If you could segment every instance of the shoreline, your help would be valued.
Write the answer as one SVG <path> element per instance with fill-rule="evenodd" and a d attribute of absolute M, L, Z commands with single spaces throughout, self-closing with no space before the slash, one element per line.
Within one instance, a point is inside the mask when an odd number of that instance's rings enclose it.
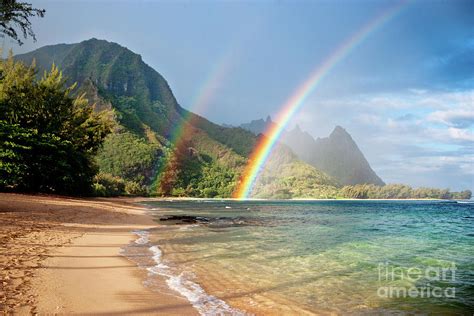
<path fill-rule="evenodd" d="M 197 310 L 184 298 L 180 297 L 170 289 L 163 288 L 160 292 L 153 291 L 144 285 L 146 278 L 146 270 L 141 269 L 133 262 L 122 254 L 123 248 L 136 239 L 132 231 L 160 226 L 146 213 L 146 207 L 137 204 L 140 199 L 134 198 L 80 198 L 22 194 L 0 193 L 0 219 L 2 223 L 0 230 L 0 275 L 2 286 L 0 293 L 0 308 L 1 312 L 25 315 L 35 313 L 44 314 L 69 313 L 117 314 L 164 313 L 172 315 L 198 315 Z"/>
<path fill-rule="evenodd" d="M 375 199 L 369 198 L 365 199 L 349 198 L 303 198 L 281 199 L 250 198 L 245 199 L 231 198 L 209 198 L 187 197 L 136 197 L 136 203 L 148 201 L 154 201 L 158 202 L 163 201 L 213 201 L 211 200 L 220 201 L 244 201 L 248 202 L 257 201 L 277 202 L 304 201 L 439 201 L 443 202 L 470 201 L 474 201 L 473 199 L 469 200 L 443 199 L 421 198 L 389 199 Z"/>
<path fill-rule="evenodd" d="M 154 239 L 154 230 L 139 230 L 133 231 L 137 238 L 124 249 L 124 256 L 135 262 L 137 266 L 148 272 L 146 280 L 148 286 L 156 291 L 161 291 L 162 287 L 166 286 L 184 298 L 194 307 L 198 314 L 205 315 L 248 315 L 247 313 L 231 306 L 225 301 L 208 293 L 202 285 L 194 280 L 194 275 L 191 279 L 184 271 L 186 267 L 181 265 L 176 265 L 172 262 L 167 262 L 163 260 L 164 252 L 161 246 L 151 241 Z"/>
<path fill-rule="evenodd" d="M 145 198 L 141 197 L 125 198 L 86 198 L 0 193 L 0 285 L 0 311 L 19 315 L 38 314 L 62 314 L 81 313 L 105 315 L 118 314 L 138 314 L 197 315 L 208 307 L 201 304 L 207 300 L 218 304 L 210 307 L 226 311 L 263 312 L 241 304 L 235 299 L 229 299 L 198 278 L 196 284 L 188 283 L 189 288 L 178 288 L 193 280 L 182 279 L 178 273 L 161 261 L 161 256 L 170 250 L 147 240 L 140 233 L 152 231 L 160 226 L 146 210 L 157 209 L 144 203 L 151 201 L 174 201 L 210 200 L 187 198 Z M 127 252 L 131 245 L 142 246 L 140 251 L 131 254 Z M 228 199 L 213 199 L 219 201 Z M 194 292 L 188 289 L 199 290 Z M 152 280 L 155 284 L 148 283 Z"/>

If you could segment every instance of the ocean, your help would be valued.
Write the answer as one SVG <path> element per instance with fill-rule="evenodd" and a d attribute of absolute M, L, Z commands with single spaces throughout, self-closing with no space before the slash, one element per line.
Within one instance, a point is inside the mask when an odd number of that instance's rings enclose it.
<path fill-rule="evenodd" d="M 340 314 L 470 314 L 474 313 L 474 204 L 451 201 L 287 201 L 170 200 L 145 203 L 161 227 L 137 232 L 137 240 L 125 249 L 124 254 L 149 271 L 146 284 L 157 291 L 166 286 L 188 299 L 202 315 L 277 314 L 281 315 Z"/>

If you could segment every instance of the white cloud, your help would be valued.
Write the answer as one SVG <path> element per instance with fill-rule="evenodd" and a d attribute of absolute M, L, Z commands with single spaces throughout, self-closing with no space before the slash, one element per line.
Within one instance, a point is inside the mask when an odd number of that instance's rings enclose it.
<path fill-rule="evenodd" d="M 466 91 L 442 92 L 428 93 L 419 98 L 415 98 L 413 106 L 422 106 L 430 108 L 433 110 L 440 109 L 449 110 L 454 108 L 461 109 L 468 109 L 473 107 L 474 103 L 474 90 L 468 90 Z"/>
<path fill-rule="evenodd" d="M 450 137 L 456 140 L 474 142 L 474 133 L 470 132 L 469 130 L 456 128 L 451 127 L 447 129 Z"/>
<path fill-rule="evenodd" d="M 474 134 L 472 130 L 474 119 L 474 90 L 445 92 L 420 90 L 404 90 L 399 93 L 364 95 L 325 100 L 312 99 L 304 106 L 294 121 L 315 137 L 325 137 L 337 124 L 345 127 L 355 140 L 376 172 L 388 183 L 399 182 L 406 183 L 416 186 L 426 186 L 449 187 L 455 190 L 464 189 L 474 189 L 473 176 L 474 157 L 473 152 Z"/>
<path fill-rule="evenodd" d="M 456 109 L 440 111 L 436 111 L 432 113 L 428 116 L 428 120 L 435 122 L 441 123 L 445 124 L 449 126 L 464 127 L 468 127 L 474 124 L 474 104 L 471 104 L 471 109 Z"/>
<path fill-rule="evenodd" d="M 438 111 L 450 111 L 454 109 L 468 111 L 472 111 L 474 106 L 474 89 L 465 91 L 436 92 L 424 90 L 411 89 L 400 93 L 384 93 L 364 94 L 347 97 L 327 99 L 320 99 L 316 96 L 305 103 L 301 111 L 308 112 L 313 112 L 321 114 L 322 110 L 337 111 L 349 111 L 345 114 L 364 113 L 378 113 L 387 114 L 387 111 L 405 111 L 410 112 L 410 110 L 431 112 Z"/>

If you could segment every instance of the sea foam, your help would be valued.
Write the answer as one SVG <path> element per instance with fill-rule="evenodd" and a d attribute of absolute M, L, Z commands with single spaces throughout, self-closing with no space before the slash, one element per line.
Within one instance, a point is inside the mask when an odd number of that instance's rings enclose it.
<path fill-rule="evenodd" d="M 141 245 L 147 244 L 149 241 L 149 232 L 145 231 L 136 230 L 138 231 L 133 231 L 139 238 L 135 240 L 135 243 Z"/>
<path fill-rule="evenodd" d="M 174 272 L 170 267 L 162 262 L 162 251 L 156 244 L 148 248 L 152 255 L 152 259 L 155 261 L 156 265 L 152 267 L 148 267 L 147 272 L 165 277 L 168 287 L 173 290 L 184 296 L 201 315 L 248 315 L 240 311 L 231 307 L 224 301 L 214 296 L 207 294 L 200 285 L 186 277 L 184 272 L 178 273 Z M 149 243 L 149 231 L 133 231 L 139 238 L 134 242 L 141 245 Z"/>

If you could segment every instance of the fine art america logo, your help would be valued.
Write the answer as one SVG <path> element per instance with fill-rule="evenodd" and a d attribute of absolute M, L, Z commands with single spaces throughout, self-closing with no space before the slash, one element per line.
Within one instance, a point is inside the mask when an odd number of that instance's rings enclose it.
<path fill-rule="evenodd" d="M 456 278 L 456 264 L 451 262 L 450 266 L 430 266 L 422 268 L 416 267 L 406 267 L 392 266 L 387 263 L 380 263 L 378 267 L 378 279 L 381 284 L 386 283 L 386 286 L 380 286 L 377 291 L 378 296 L 384 298 L 449 298 L 455 298 L 455 294 L 456 288 L 452 286 L 446 286 L 455 282 Z M 417 284 L 423 284 L 420 286 Z M 440 285 L 446 285 L 441 287 Z M 404 285 L 411 284 L 408 286 Z"/>

